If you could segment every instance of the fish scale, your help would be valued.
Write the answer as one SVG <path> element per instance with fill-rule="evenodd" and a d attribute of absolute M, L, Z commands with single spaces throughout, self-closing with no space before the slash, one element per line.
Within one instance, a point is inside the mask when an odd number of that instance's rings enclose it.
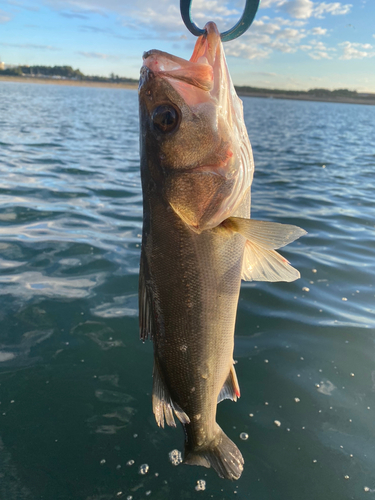
<path fill-rule="evenodd" d="M 250 220 L 250 190 L 253 174 L 253 157 L 243 118 L 242 104 L 235 93 L 226 64 L 219 33 L 214 23 L 207 23 L 207 34 L 199 38 L 191 60 L 187 61 L 157 50 L 146 51 L 139 84 L 141 173 L 143 197 L 143 224 L 139 290 L 140 332 L 142 340 L 151 337 L 154 344 L 154 363 L 152 405 L 158 426 L 176 426 L 175 417 L 182 423 L 185 433 L 184 463 L 214 468 L 220 477 L 237 480 L 241 475 L 244 461 L 238 448 L 226 435 L 216 422 L 217 403 L 225 399 L 237 400 L 240 393 L 233 360 L 234 332 L 241 277 L 246 280 L 291 281 L 299 277 L 299 272 L 274 250 L 300 237 L 305 232 L 294 226 Z"/>

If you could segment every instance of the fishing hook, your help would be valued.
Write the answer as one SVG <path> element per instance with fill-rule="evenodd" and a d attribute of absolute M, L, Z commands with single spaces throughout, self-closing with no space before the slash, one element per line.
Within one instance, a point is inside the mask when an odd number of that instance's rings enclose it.
<path fill-rule="evenodd" d="M 255 17 L 260 1 L 261 0 L 246 0 L 244 11 L 242 16 L 236 25 L 228 31 L 221 33 L 221 38 L 222 42 L 230 41 L 242 35 L 249 27 L 252 23 Z M 187 28 L 193 35 L 198 36 L 205 34 L 205 30 L 198 27 L 191 19 L 191 8 L 192 0 L 180 0 L 180 9 L 182 18 L 184 23 Z"/>

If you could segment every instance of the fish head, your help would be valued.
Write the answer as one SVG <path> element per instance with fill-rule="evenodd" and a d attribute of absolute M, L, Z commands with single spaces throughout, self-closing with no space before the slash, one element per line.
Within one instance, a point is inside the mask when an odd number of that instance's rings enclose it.
<path fill-rule="evenodd" d="M 144 53 L 139 88 L 141 165 L 142 177 L 151 177 L 155 185 L 159 187 L 162 197 L 191 229 L 199 233 L 217 226 L 228 217 L 234 215 L 249 194 L 253 175 L 253 161 L 251 148 L 243 118 L 242 103 L 236 94 L 227 67 L 219 32 L 214 23 L 207 23 L 205 35 L 198 38 L 190 61 L 156 50 Z"/>

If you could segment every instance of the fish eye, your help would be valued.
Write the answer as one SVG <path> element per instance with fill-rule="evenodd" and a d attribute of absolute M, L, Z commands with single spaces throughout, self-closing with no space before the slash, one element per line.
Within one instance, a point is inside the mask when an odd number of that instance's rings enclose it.
<path fill-rule="evenodd" d="M 177 110 L 173 106 L 169 105 L 161 105 L 154 109 L 152 116 L 152 120 L 154 127 L 163 133 L 169 133 L 175 130 L 179 124 L 179 114 Z"/>

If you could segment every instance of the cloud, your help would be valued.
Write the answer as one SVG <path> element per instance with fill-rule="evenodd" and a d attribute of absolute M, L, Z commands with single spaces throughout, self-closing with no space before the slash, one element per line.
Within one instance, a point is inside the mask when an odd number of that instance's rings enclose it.
<path fill-rule="evenodd" d="M 262 0 L 259 7 L 260 9 L 265 8 L 269 8 L 275 5 L 276 7 L 280 6 L 285 3 L 286 0 Z"/>
<path fill-rule="evenodd" d="M 373 46 L 370 44 L 352 43 L 348 41 L 339 44 L 339 46 L 343 47 L 343 54 L 339 59 L 346 60 L 357 59 L 370 58 L 375 56 L 375 51 L 372 50 Z"/>
<path fill-rule="evenodd" d="M 75 19 L 73 18 L 79 19 L 83 19 L 85 20 L 89 18 L 88 14 L 81 12 L 68 11 L 66 12 L 60 12 L 59 14 L 63 17 L 70 18 Z"/>
<path fill-rule="evenodd" d="M 0 42 L 1 46 L 17 48 L 28 49 L 34 49 L 45 50 L 58 51 L 62 49 L 55 47 L 47 45 L 29 44 L 18 44 L 12 43 Z"/>
<path fill-rule="evenodd" d="M 333 54 L 334 56 L 337 48 L 327 47 L 322 41 L 312 40 L 310 44 L 302 45 L 298 48 L 308 53 L 308 56 L 315 60 L 328 59 L 333 59 Z"/>
<path fill-rule="evenodd" d="M 275 51 L 286 53 L 293 53 L 297 51 L 299 47 L 299 43 L 307 36 L 307 31 L 303 28 L 294 27 L 295 21 L 290 21 L 279 18 L 271 20 L 265 16 L 254 22 L 252 28 L 239 39 L 233 41 L 225 47 L 226 54 L 235 57 L 241 57 L 247 59 L 263 59 L 268 57 Z M 297 20 L 298 25 L 306 23 Z"/>
<path fill-rule="evenodd" d="M 282 9 L 288 13 L 292 17 L 299 19 L 307 19 L 311 17 L 314 7 L 314 3 L 310 0 L 290 0 L 285 2 L 281 5 Z"/>
<path fill-rule="evenodd" d="M 12 5 L 29 11 L 33 11 L 35 12 L 39 11 L 39 7 L 31 5 L 15 0 L 7 0 L 8 5 Z"/>
<path fill-rule="evenodd" d="M 340 2 L 328 3 L 323 2 L 319 4 L 314 8 L 314 17 L 319 18 L 324 18 L 323 14 L 342 15 L 348 14 L 352 6 L 351 4 L 347 4 L 343 5 Z"/>
<path fill-rule="evenodd" d="M 0 9 L 0 24 L 4 24 L 10 21 L 11 19 L 10 15 L 4 11 Z"/>
<path fill-rule="evenodd" d="M 324 29 L 320 27 L 315 27 L 309 32 L 313 35 L 318 35 L 318 36 L 322 35 L 326 35 L 327 31 L 327 29 Z"/>
<path fill-rule="evenodd" d="M 309 55 L 312 58 L 316 60 L 325 59 L 332 59 L 332 56 L 329 55 L 328 52 L 322 51 L 316 51 L 314 52 L 310 52 Z"/>
<path fill-rule="evenodd" d="M 256 59 L 263 59 L 268 57 L 272 52 L 271 48 L 257 46 L 253 46 L 246 43 L 240 42 L 238 38 L 230 43 L 226 49 L 226 55 L 229 56 L 238 57 L 251 60 Z"/>
<path fill-rule="evenodd" d="M 338 15 L 343 15 L 348 13 L 353 6 L 350 4 L 342 4 L 339 2 L 325 3 L 327 2 L 314 2 L 311 0 L 262 0 L 260 8 L 275 8 L 284 11 L 292 17 L 299 19 L 308 19 L 312 17 L 323 18 L 325 14 Z"/>
<path fill-rule="evenodd" d="M 94 52 L 84 52 L 80 51 L 76 53 L 84 57 L 89 58 L 100 59 L 104 60 L 105 59 L 109 59 L 113 60 L 115 59 L 119 59 L 119 57 L 107 54 L 100 53 Z"/>

